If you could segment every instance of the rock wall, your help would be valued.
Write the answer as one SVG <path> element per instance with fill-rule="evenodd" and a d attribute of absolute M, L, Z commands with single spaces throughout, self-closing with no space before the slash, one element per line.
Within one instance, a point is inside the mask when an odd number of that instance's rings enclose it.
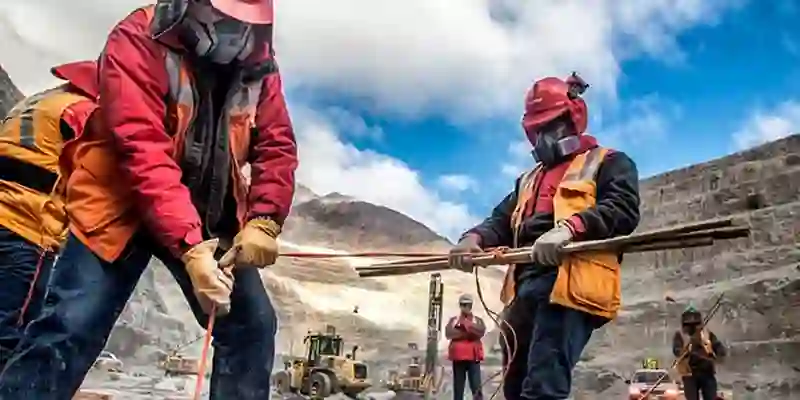
<path fill-rule="evenodd" d="M 2 120 L 8 112 L 16 103 L 18 101 L 22 99 L 22 95 L 13 83 L 8 75 L 0 65 L 0 120 Z"/>
<path fill-rule="evenodd" d="M 627 256 L 623 265 L 624 310 L 617 320 L 596 334 L 584 358 L 586 371 L 623 376 L 635 369 L 641 357 L 656 356 L 668 365 L 672 359 L 670 344 L 682 310 L 688 303 L 707 310 L 719 294 L 725 293 L 723 306 L 709 326 L 730 346 L 730 356 L 720 367 L 719 379 L 723 384 L 755 399 L 789 399 L 800 395 L 800 251 L 800 135 L 793 136 L 717 160 L 666 173 L 641 182 L 643 220 L 639 230 L 645 230 L 691 221 L 728 216 L 752 227 L 750 238 L 722 242 L 706 248 L 659 252 Z M 679 304 L 668 304 L 663 299 L 668 290 Z M 602 390 L 593 379 L 586 379 L 582 384 Z M 620 388 L 619 382 L 606 382 L 605 386 Z"/>

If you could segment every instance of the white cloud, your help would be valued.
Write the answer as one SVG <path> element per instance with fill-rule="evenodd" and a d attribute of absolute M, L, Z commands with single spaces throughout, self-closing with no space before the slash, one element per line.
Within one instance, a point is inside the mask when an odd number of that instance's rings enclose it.
<path fill-rule="evenodd" d="M 361 150 L 341 140 L 332 123 L 320 114 L 307 109 L 295 108 L 296 129 L 301 161 L 297 179 L 317 193 L 337 192 L 363 200 L 395 209 L 423 222 L 436 231 L 454 238 L 478 219 L 470 214 L 466 205 L 442 199 L 434 190 L 423 185 L 419 173 L 401 161 L 391 157 L 368 150 Z"/>
<path fill-rule="evenodd" d="M 770 141 L 776 140 L 787 136 L 791 134 L 800 132 L 800 101 L 786 101 L 769 111 L 761 110 L 756 111 L 747 119 L 742 128 L 733 134 L 733 140 L 736 147 L 740 149 L 746 149 Z"/>
<path fill-rule="evenodd" d="M 471 191 L 476 190 L 478 184 L 476 180 L 469 176 L 460 174 L 453 174 L 449 175 L 444 175 L 438 178 L 438 185 L 447 190 L 458 192 Z"/>
<path fill-rule="evenodd" d="M 599 107 L 595 108 L 593 104 L 589 104 L 590 116 L 593 120 L 593 125 L 599 127 L 594 131 L 588 133 L 595 136 L 603 146 L 619 149 L 627 149 L 665 137 L 671 120 L 681 116 L 682 110 L 675 104 L 663 101 L 656 95 L 650 95 L 616 107 L 611 110 L 604 110 L 605 114 L 619 116 L 611 123 L 607 123 L 600 117 L 603 113 Z M 531 154 L 532 146 L 520 129 L 519 137 L 509 144 L 507 150 L 507 156 L 500 165 L 501 172 L 508 177 L 517 177 L 534 166 L 534 161 Z"/>
<path fill-rule="evenodd" d="M 654 94 L 640 98 L 633 100 L 626 104 L 613 110 L 613 114 L 619 116 L 613 123 L 607 124 L 597 121 L 597 129 L 593 132 L 603 144 L 609 147 L 621 148 L 635 146 L 666 137 L 670 121 L 680 117 L 683 112 L 678 105 L 664 101 Z"/>
<path fill-rule="evenodd" d="M 591 83 L 590 100 L 615 99 L 621 60 L 641 52 L 664 57 L 677 52 L 674 35 L 698 23 L 712 22 L 720 13 L 741 0 L 457 0 L 295 0 L 278 2 L 277 51 L 288 93 L 298 91 L 312 96 L 346 95 L 361 107 L 388 117 L 399 115 L 418 117 L 434 114 L 461 125 L 485 117 L 518 121 L 522 97 L 533 79 L 546 75 L 562 76 L 576 69 Z M 384 133 L 337 108 L 293 113 L 302 151 L 299 179 L 318 192 L 336 191 L 398 209 L 426 223 L 441 232 L 451 234 L 464 228 L 472 218 L 464 205 L 445 201 L 432 189 L 421 184 L 419 174 L 397 159 L 351 146 L 343 139 L 357 137 L 379 139 Z M 60 0 L 30 0 L 22 1 L 0 1 L 0 41 L 3 45 L 3 66 L 24 92 L 29 93 L 55 83 L 46 71 L 52 64 L 97 57 L 109 29 L 132 9 L 143 4 L 138 0 L 83 0 L 77 3 Z M 504 170 L 508 173 L 531 164 L 527 151 L 510 156 Z M 293 111 L 309 107 L 293 102 Z"/>
<path fill-rule="evenodd" d="M 348 94 L 363 100 L 369 107 L 393 113 L 442 113 L 454 120 L 518 113 L 524 91 L 534 78 L 550 74 L 563 75 L 573 70 L 579 70 L 593 86 L 594 96 L 614 98 L 621 58 L 643 51 L 660 56 L 677 52 L 673 35 L 693 25 L 709 21 L 741 0 L 598 0 L 588 2 L 584 0 L 379 0 L 294 0 L 277 2 L 277 52 L 289 85 Z M 38 88 L 48 83 L 44 69 L 54 61 L 68 61 L 77 57 L 95 58 L 102 45 L 104 35 L 114 23 L 142 2 L 131 0 L 84 0 L 77 3 L 58 0 L 3 1 L 0 11 L 5 19 L 1 38 L 4 46 L 11 45 L 16 56 L 5 59 L 3 64 L 24 89 Z M 48 55 L 42 59 L 35 52 Z"/>

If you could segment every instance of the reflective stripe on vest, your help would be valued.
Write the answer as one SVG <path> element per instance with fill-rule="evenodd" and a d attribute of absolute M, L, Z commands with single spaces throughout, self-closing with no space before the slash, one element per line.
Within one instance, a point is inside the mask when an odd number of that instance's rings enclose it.
<path fill-rule="evenodd" d="M 67 121 L 83 125 L 91 112 L 76 111 L 77 106 L 91 100 L 83 96 L 65 91 L 64 85 L 32 95 L 18 103 L 9 113 L 0 127 L 0 202 L 0 224 L 28 240 L 43 247 L 54 247 L 58 245 L 66 227 L 66 213 L 63 207 L 60 179 L 59 159 L 67 132 L 62 132 L 62 123 Z M 85 107 L 87 111 L 94 107 Z"/>
<path fill-rule="evenodd" d="M 511 217 L 511 227 L 513 234 L 513 247 L 519 247 L 519 230 L 525 218 L 525 209 L 534 195 L 536 190 L 535 186 L 543 170 L 540 164 L 535 168 L 521 176 L 518 186 L 517 197 L 517 203 Z M 567 182 L 586 181 L 594 182 L 600 166 L 608 149 L 597 147 L 584 153 L 577 155 L 571 162 L 559 186 Z M 513 301 L 516 291 L 514 278 L 516 265 L 511 265 L 507 268 L 500 294 L 500 299 L 506 307 Z M 565 216 L 558 215 L 555 206 L 559 196 L 558 191 L 553 199 L 555 224 L 572 216 L 572 214 Z"/>
<path fill-rule="evenodd" d="M 0 134 L 0 180 L 10 181 L 42 193 L 49 194 L 55 186 L 59 176 L 58 159 L 63 145 L 65 132 L 61 132 L 61 118 L 70 106 L 87 99 L 82 96 L 64 91 L 63 86 L 41 92 L 22 100 L 12 109 L 4 120 Z"/>

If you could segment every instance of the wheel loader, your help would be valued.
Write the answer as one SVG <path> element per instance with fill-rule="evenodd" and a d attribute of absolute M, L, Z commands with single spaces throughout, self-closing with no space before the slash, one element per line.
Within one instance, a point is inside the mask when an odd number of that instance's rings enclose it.
<path fill-rule="evenodd" d="M 313 400 L 326 398 L 332 395 L 340 393 L 353 398 L 371 386 L 367 378 L 367 366 L 362 362 L 356 361 L 356 352 L 359 346 L 354 346 L 350 354 L 343 355 L 343 340 L 335 331 L 335 327 L 328 326 L 325 333 L 309 333 L 304 339 L 306 350 L 305 357 L 286 361 L 283 370 L 277 372 L 272 375 L 272 385 L 281 394 L 295 393 L 307 396 Z"/>

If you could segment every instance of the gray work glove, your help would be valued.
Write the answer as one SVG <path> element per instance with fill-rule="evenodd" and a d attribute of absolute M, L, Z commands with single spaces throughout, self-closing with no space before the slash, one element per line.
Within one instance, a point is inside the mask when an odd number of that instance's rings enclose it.
<path fill-rule="evenodd" d="M 573 240 L 573 235 L 567 224 L 560 224 L 539 237 L 533 245 L 531 254 L 532 260 L 535 264 L 546 266 L 558 266 L 561 261 L 561 249 Z"/>
<path fill-rule="evenodd" d="M 475 234 L 466 234 L 450 251 L 448 261 L 451 268 L 470 273 L 473 271 L 474 267 L 472 260 L 472 254 L 482 253 L 483 251 L 480 245 L 480 237 Z"/>

